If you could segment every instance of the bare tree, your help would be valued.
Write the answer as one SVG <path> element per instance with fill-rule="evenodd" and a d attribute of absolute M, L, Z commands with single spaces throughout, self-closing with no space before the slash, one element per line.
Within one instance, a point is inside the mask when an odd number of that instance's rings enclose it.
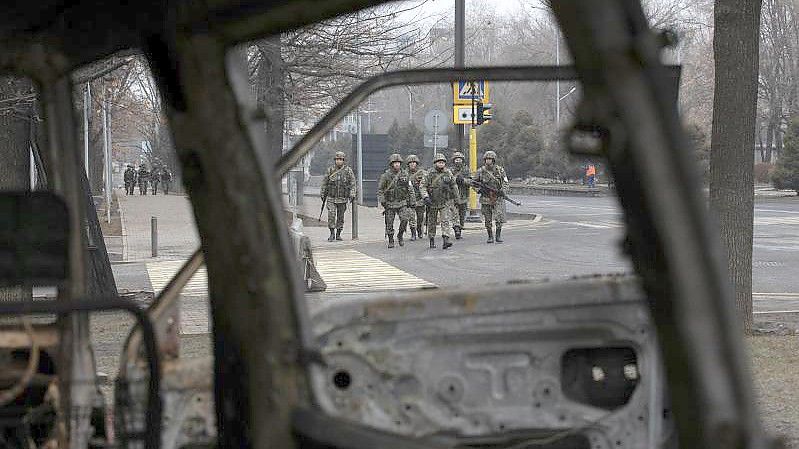
<path fill-rule="evenodd" d="M 716 0 L 714 15 L 715 31 L 714 37 L 715 79 L 710 166 L 710 207 L 717 214 L 722 240 L 727 252 L 728 265 L 735 292 L 736 305 L 746 332 L 750 332 L 752 325 L 752 250 L 753 228 L 753 157 L 757 95 L 759 30 L 761 4 L 760 0 Z"/>

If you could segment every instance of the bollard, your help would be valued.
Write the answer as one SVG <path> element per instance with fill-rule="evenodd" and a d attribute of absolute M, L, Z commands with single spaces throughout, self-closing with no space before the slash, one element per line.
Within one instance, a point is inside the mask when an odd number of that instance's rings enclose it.
<path fill-rule="evenodd" d="M 351 215 L 352 213 L 351 228 L 351 240 L 358 240 L 358 232 L 359 228 L 358 219 L 358 211 L 359 205 L 356 201 L 351 202 L 352 210 Z"/>
<path fill-rule="evenodd" d="M 157 217 L 153 216 L 151 218 L 151 249 L 152 257 L 158 257 L 158 247 L 157 224 Z"/>

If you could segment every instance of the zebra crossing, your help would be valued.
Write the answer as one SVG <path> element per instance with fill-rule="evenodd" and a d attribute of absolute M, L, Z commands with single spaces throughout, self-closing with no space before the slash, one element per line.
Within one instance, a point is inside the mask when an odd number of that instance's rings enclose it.
<path fill-rule="evenodd" d="M 327 285 L 326 293 L 343 293 L 367 291 L 424 288 L 436 287 L 434 284 L 404 271 L 379 259 L 368 256 L 354 249 L 337 249 L 333 250 L 314 250 L 314 259 L 317 270 Z"/>
<path fill-rule="evenodd" d="M 156 296 L 165 288 L 168 283 L 185 263 L 185 260 L 168 260 L 164 261 L 150 262 L 146 264 L 147 271 L 153 291 Z M 207 296 L 207 272 L 204 266 L 198 270 L 187 284 L 182 291 L 183 295 L 202 295 Z"/>

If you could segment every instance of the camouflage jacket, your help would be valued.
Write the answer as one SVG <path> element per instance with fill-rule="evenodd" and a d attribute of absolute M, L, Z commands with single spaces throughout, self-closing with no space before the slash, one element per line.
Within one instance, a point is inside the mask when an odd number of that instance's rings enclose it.
<path fill-rule="evenodd" d="M 459 197 L 459 192 L 455 177 L 449 169 L 445 168 L 440 171 L 434 168 L 426 173 L 422 181 L 421 189 L 423 198 L 431 198 L 431 208 L 441 209 L 448 206 L 449 202 Z"/>
<path fill-rule="evenodd" d="M 501 191 L 507 194 L 509 186 L 509 182 L 505 171 L 503 167 L 496 165 L 490 168 L 484 165 L 478 169 L 473 179 L 488 186 Z M 480 192 L 480 203 L 494 205 L 497 201 L 497 195 L 489 192 Z"/>
<path fill-rule="evenodd" d="M 129 168 L 127 168 L 124 173 L 124 180 L 126 183 L 131 182 L 135 182 L 136 178 L 136 173 L 135 169 Z"/>
<path fill-rule="evenodd" d="M 327 201 L 333 203 L 345 203 L 355 198 L 356 194 L 356 181 L 353 170 L 349 166 L 345 165 L 340 168 L 333 166 L 329 167 L 322 181 L 320 192 L 322 199 L 327 198 Z"/>
<path fill-rule="evenodd" d="M 419 207 L 424 206 L 421 190 L 421 184 L 424 177 L 427 172 L 419 167 L 415 172 L 408 171 L 411 183 L 413 188 L 414 200 L 412 204 L 413 207 Z"/>
<path fill-rule="evenodd" d="M 414 202 L 415 198 L 409 175 L 403 168 L 396 172 L 388 168 L 381 176 L 378 183 L 378 200 L 380 204 L 384 204 L 388 208 L 400 208 L 408 206 Z"/>
<path fill-rule="evenodd" d="M 150 172 L 145 169 L 139 169 L 137 172 L 136 178 L 140 183 L 149 181 L 150 177 Z"/>
<path fill-rule="evenodd" d="M 457 184 L 459 191 L 459 197 L 454 201 L 458 204 L 464 204 L 468 202 L 469 192 L 469 188 L 465 183 L 465 179 L 471 177 L 471 172 L 469 168 L 465 163 L 459 166 L 456 165 L 452 167 L 452 172 L 456 179 Z"/>

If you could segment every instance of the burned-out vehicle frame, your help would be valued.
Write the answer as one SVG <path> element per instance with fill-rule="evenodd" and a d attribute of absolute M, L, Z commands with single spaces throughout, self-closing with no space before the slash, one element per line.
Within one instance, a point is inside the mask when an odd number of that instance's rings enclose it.
<path fill-rule="evenodd" d="M 7 73 L 30 77 L 38 87 L 46 132 L 39 150 L 53 200 L 65 204 L 63 213 L 40 217 L 27 197 L 6 198 L 5 242 L 25 232 L 20 223 L 49 219 L 65 226 L 61 239 L 39 233 L 8 246 L 3 255 L 3 285 L 58 285 L 58 298 L 49 304 L 7 303 L 0 312 L 26 314 L 50 311 L 59 316 L 57 325 L 0 328 L 0 350 L 13 351 L 45 338 L 54 362 L 46 377 L 58 394 L 53 406 L 56 418 L 45 439 L 65 448 L 104 443 L 90 412 L 96 393 L 86 310 L 100 301 L 87 289 L 88 263 L 85 195 L 72 100 L 72 71 L 79 66 L 131 48 L 144 51 L 160 87 L 203 246 L 148 310 L 148 323 L 129 336 L 116 387 L 118 443 L 133 447 L 467 447 L 765 447 L 770 444 L 761 431 L 721 253 L 709 221 L 674 103 L 673 72 L 659 61 L 663 38 L 648 27 L 639 3 L 631 0 L 559 0 L 551 5 L 574 58 L 574 67 L 508 67 L 418 70 L 380 75 L 354 91 L 274 166 L 266 157 L 261 114 L 248 100 L 245 73 L 228 50 L 241 42 L 291 29 L 381 2 L 288 0 L 280 2 L 163 2 L 107 4 L 44 2 L 19 6 L 19 15 L 2 19 L 0 66 Z M 471 79 L 533 81 L 578 78 L 585 94 L 565 141 L 568 151 L 608 160 L 627 224 L 623 248 L 636 269 L 636 277 L 602 277 L 470 291 L 434 291 L 328 306 L 310 315 L 293 261 L 276 181 L 336 122 L 370 93 L 394 85 Z M 170 352 L 168 313 L 180 288 L 203 261 L 208 268 L 213 339 L 213 360 L 185 362 Z M 132 308 L 115 298 L 108 307 Z M 64 264 L 41 263 L 49 256 Z M 39 402 L 54 397 L 37 392 Z"/>

